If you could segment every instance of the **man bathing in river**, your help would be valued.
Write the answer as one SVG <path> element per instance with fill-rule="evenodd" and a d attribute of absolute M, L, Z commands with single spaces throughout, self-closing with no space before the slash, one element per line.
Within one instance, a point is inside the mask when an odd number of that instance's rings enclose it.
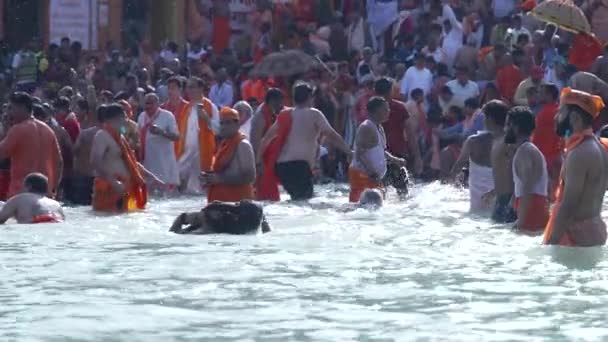
<path fill-rule="evenodd" d="M 388 120 L 390 113 L 390 109 L 388 101 L 381 97 L 372 97 L 367 103 L 368 118 L 360 125 L 356 134 L 355 143 L 355 153 L 349 171 L 350 194 L 349 198 L 350 202 L 358 202 L 363 191 L 367 189 L 383 189 L 382 180 L 387 171 L 387 161 L 393 164 L 405 167 L 406 163 L 405 159 L 397 158 L 385 150 L 387 146 L 385 133 L 382 124 Z"/>
<path fill-rule="evenodd" d="M 545 159 L 540 149 L 530 142 L 530 138 L 535 128 L 535 117 L 528 107 L 514 107 L 508 113 L 505 131 L 505 143 L 511 145 L 516 149 L 513 159 L 512 169 L 514 184 L 514 206 L 517 212 L 517 220 L 514 228 L 522 231 L 537 232 L 544 230 L 549 216 L 548 185 L 549 180 L 548 171 Z"/>
<path fill-rule="evenodd" d="M 601 217 L 602 205 L 608 182 L 608 140 L 595 138 L 591 127 L 593 120 L 597 118 L 604 106 L 602 98 L 584 92 L 565 88 L 562 92 L 560 103 L 561 107 L 557 119 L 557 134 L 567 139 L 565 144 L 566 148 L 564 165 L 561 172 L 560 183 L 557 191 L 555 204 L 545 231 L 544 244 L 556 244 L 564 246 L 594 246 L 606 244 L 606 226 Z"/>
<path fill-rule="evenodd" d="M 187 213 L 183 213 L 177 217 L 169 231 L 179 234 L 230 234 L 237 235 L 254 234 L 259 232 L 268 233 L 271 229 L 263 213 L 262 207 L 250 201 L 241 201 L 236 203 L 215 201 L 209 204 L 199 212 Z M 183 228 L 184 224 L 188 227 Z"/>
<path fill-rule="evenodd" d="M 24 192 L 11 197 L 4 205 L 0 211 L 0 224 L 4 224 L 8 220 L 12 218 L 16 219 L 18 223 L 26 224 L 31 223 L 43 223 L 60 222 L 64 220 L 64 214 L 60 203 L 48 197 L 48 178 L 40 173 L 32 173 L 27 176 L 23 182 Z"/>

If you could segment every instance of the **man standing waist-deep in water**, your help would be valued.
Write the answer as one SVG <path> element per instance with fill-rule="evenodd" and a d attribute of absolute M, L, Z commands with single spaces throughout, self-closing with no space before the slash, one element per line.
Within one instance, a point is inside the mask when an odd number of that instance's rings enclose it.
<path fill-rule="evenodd" d="M 515 228 L 523 231 L 538 232 L 542 231 L 546 225 L 549 215 L 548 190 L 548 172 L 546 162 L 542 153 L 534 144 L 529 141 L 535 127 L 535 120 L 534 116 L 528 107 L 514 107 L 508 113 L 505 137 L 505 143 L 512 145 L 516 148 L 512 169 L 514 184 L 514 194 L 515 202 L 514 206 L 517 212 L 518 219 Z"/>
<path fill-rule="evenodd" d="M 390 112 L 389 103 L 383 97 L 372 97 L 367 103 L 368 118 L 359 126 L 355 140 L 355 151 L 353 160 L 349 169 L 350 194 L 349 199 L 351 203 L 358 202 L 362 193 L 367 189 L 383 189 L 382 179 L 387 171 L 387 160 L 402 167 L 406 167 L 406 160 L 395 157 L 386 151 L 387 144 L 386 137 L 382 124 L 388 120 Z"/>
<path fill-rule="evenodd" d="M 557 134 L 563 137 L 567 137 L 565 159 L 556 196 L 556 201 L 548 224 L 545 230 L 544 244 L 558 244 L 564 246 L 594 246 L 606 244 L 606 225 L 600 216 L 604 197 L 608 183 L 608 141 L 604 139 L 599 140 L 594 135 L 592 129 L 592 121 L 598 117 L 604 105 L 601 98 L 584 92 L 565 88 L 562 92 L 560 103 L 561 107 L 557 117 Z"/>
<path fill-rule="evenodd" d="M 287 109 L 280 113 L 275 123 L 268 131 L 264 137 L 257 152 L 257 161 L 260 166 L 262 156 L 271 143 L 281 145 L 277 148 L 275 168 L 276 175 L 285 189 L 290 195 L 292 200 L 306 200 L 313 197 L 313 176 L 312 169 L 315 164 L 319 147 L 319 141 L 321 137 L 325 137 L 326 141 L 350 156 L 352 152 L 340 135 L 333 129 L 323 114 L 312 106 L 314 88 L 305 82 L 294 85 L 293 94 L 293 100 L 295 108 Z"/>
<path fill-rule="evenodd" d="M 126 115 L 122 107 L 117 104 L 110 104 L 105 110 L 103 127 L 96 134 L 93 141 L 91 153 L 91 160 L 95 173 L 94 187 L 92 203 L 94 211 L 115 212 L 126 212 L 139 209 L 144 209 L 147 202 L 147 193 L 143 173 L 160 184 L 164 184 L 157 177 L 148 171 L 137 161 L 134 153 L 129 146 L 124 136 L 126 129 Z"/>
<path fill-rule="evenodd" d="M 203 172 L 201 175 L 201 183 L 208 186 L 208 202 L 218 201 L 229 202 L 237 202 L 243 200 L 251 200 L 254 198 L 255 164 L 255 157 L 250 143 L 239 130 L 240 126 L 239 118 L 239 114 L 235 109 L 228 107 L 223 107 L 220 112 L 220 128 L 218 135 L 221 140 L 220 144 L 214 156 L 210 172 Z"/>

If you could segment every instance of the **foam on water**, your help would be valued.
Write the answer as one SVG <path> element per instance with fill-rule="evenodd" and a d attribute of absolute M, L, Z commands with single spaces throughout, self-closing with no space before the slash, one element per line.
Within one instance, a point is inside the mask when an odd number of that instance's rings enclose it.
<path fill-rule="evenodd" d="M 350 340 L 599 340 L 608 338 L 608 265 L 605 248 L 577 249 L 541 247 L 539 237 L 520 236 L 486 220 L 469 217 L 466 191 L 434 184 L 415 188 L 409 201 L 402 203 L 391 201 L 378 212 L 357 211 L 345 214 L 330 209 L 314 210 L 306 206 L 283 203 L 264 208 L 275 232 L 262 236 L 180 236 L 166 232 L 178 212 L 199 210 L 203 202 L 198 198 L 184 198 L 152 202 L 146 212 L 122 216 L 95 217 L 87 208 L 67 209 L 67 224 L 28 226 L 9 225 L 3 228 L 0 246 L 0 340 L 168 341 L 173 340 L 345 341 Z M 322 188 L 314 201 L 340 205 L 348 199 L 344 186 Z"/>

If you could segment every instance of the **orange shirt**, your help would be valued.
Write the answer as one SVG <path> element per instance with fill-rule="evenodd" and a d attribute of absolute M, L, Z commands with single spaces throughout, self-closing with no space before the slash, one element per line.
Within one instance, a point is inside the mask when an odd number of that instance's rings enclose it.
<path fill-rule="evenodd" d="M 519 85 L 524 78 L 519 68 L 512 64 L 503 67 L 498 70 L 496 75 L 496 79 L 497 87 L 501 96 L 509 102 L 512 103 L 517 89 Z"/>
<path fill-rule="evenodd" d="M 598 56 L 602 55 L 602 45 L 598 39 L 593 35 L 582 33 L 578 33 L 575 37 L 572 43 L 571 51 L 568 62 L 576 67 L 580 71 L 588 71 Z"/>
<path fill-rule="evenodd" d="M 36 172 L 42 173 L 48 178 L 50 191 L 57 190 L 57 177 L 56 173 L 62 158 L 58 141 L 52 129 L 41 121 L 32 118 L 11 127 L 6 136 L 0 143 L 0 157 L 5 158 L 10 158 L 11 162 L 10 175 L 10 181 L 8 197 L 10 197 L 21 192 L 23 180 L 28 174 Z"/>
<path fill-rule="evenodd" d="M 555 117 L 558 111 L 558 102 L 546 104 L 542 107 L 535 120 L 536 127 L 530 141 L 538 147 L 544 156 L 548 165 L 550 166 L 560 157 L 563 150 L 563 140 L 555 133 Z"/>

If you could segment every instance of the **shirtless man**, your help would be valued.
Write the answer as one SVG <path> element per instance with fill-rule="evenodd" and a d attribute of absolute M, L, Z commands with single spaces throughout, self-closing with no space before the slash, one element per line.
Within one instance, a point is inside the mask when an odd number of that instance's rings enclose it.
<path fill-rule="evenodd" d="M 223 107 L 220 111 L 220 129 L 217 136 L 222 140 L 214 156 L 210 172 L 201 172 L 201 184 L 208 186 L 208 204 L 214 201 L 229 202 L 237 202 L 243 200 L 252 200 L 254 197 L 254 183 L 256 174 L 255 165 L 255 158 L 251 144 L 246 139 L 245 135 L 239 131 L 240 127 L 240 118 L 239 114 L 235 109 L 228 107 Z"/>
<path fill-rule="evenodd" d="M 66 191 L 66 200 L 77 205 L 91 205 L 94 182 L 94 169 L 91 163 L 91 153 L 93 141 L 95 136 L 102 126 L 104 121 L 104 114 L 107 107 L 105 104 L 97 108 L 97 125 L 82 130 L 74 146 L 74 166 L 71 181 L 70 191 Z"/>
<path fill-rule="evenodd" d="M 450 178 L 454 179 L 461 170 L 468 160 L 469 164 L 469 173 L 468 180 L 470 196 L 470 212 L 480 214 L 490 213 L 492 208 L 491 204 L 481 199 L 485 194 L 494 190 L 494 178 L 491 159 L 493 142 L 495 136 L 503 136 L 506 117 L 508 108 L 503 102 L 494 100 L 487 103 L 482 109 L 485 116 L 484 122 L 485 130 L 475 135 L 469 137 L 464 143 L 459 157 L 452 169 Z"/>
<path fill-rule="evenodd" d="M 557 134 L 565 138 L 568 133 L 573 133 L 566 142 L 566 152 L 558 196 L 550 219 L 545 230 L 544 243 L 549 244 L 557 244 L 565 246 L 591 246 L 604 245 L 606 241 L 606 226 L 601 217 L 602 205 L 608 182 L 608 154 L 606 150 L 608 143 L 604 140 L 599 141 L 593 134 L 591 127 L 593 121 L 599 114 L 604 105 L 599 97 L 584 92 L 565 88 L 560 101 L 561 107 L 557 117 Z"/>
<path fill-rule="evenodd" d="M 264 137 L 257 155 L 258 165 L 265 150 L 273 139 L 281 138 L 284 142 L 279 154 L 275 168 L 276 173 L 285 189 L 290 195 L 292 200 L 306 200 L 313 197 L 313 176 L 312 169 L 315 165 L 319 148 L 319 141 L 322 136 L 330 143 L 350 157 L 352 152 L 344 140 L 331 126 L 323 114 L 312 106 L 314 88 L 305 82 L 294 85 L 293 94 L 293 100 L 295 108 L 283 112 L 278 116 L 285 115 L 290 117 L 289 129 L 280 131 L 278 122 L 275 122 Z M 285 133 L 283 137 L 280 133 Z"/>
<path fill-rule="evenodd" d="M 518 219 L 514 227 L 518 230 L 534 232 L 540 232 L 544 230 L 549 216 L 548 185 L 548 172 L 546 162 L 542 153 L 535 145 L 530 142 L 530 137 L 535 128 L 535 117 L 528 107 L 513 107 L 508 113 L 505 131 L 505 144 L 513 145 L 516 150 L 513 160 L 512 170 L 514 183 L 514 194 L 515 202 L 514 206 L 517 212 Z"/>
<path fill-rule="evenodd" d="M 4 205 L 0 211 L 0 224 L 3 224 L 11 218 L 15 218 L 19 224 L 62 222 L 64 219 L 64 213 L 60 203 L 46 196 L 49 192 L 48 185 L 48 178 L 40 173 L 32 173 L 25 177 L 23 184 L 24 192 L 16 195 L 9 199 Z"/>
<path fill-rule="evenodd" d="M 499 223 L 510 223 L 516 221 L 516 215 L 511 203 L 514 190 L 512 170 L 512 158 L 514 154 L 514 148 L 504 143 L 504 125 L 500 128 L 497 126 L 494 132 L 491 150 L 491 161 L 494 183 L 494 189 L 483 196 L 482 200 L 488 203 L 495 197 L 494 207 L 492 215 L 492 219 Z M 494 101 L 496 108 L 493 110 L 500 111 L 504 111 L 505 118 L 509 108 L 503 101 Z"/>
<path fill-rule="evenodd" d="M 254 234 L 259 232 L 266 233 L 270 232 L 271 228 L 264 215 L 262 207 L 250 201 L 242 201 L 235 203 L 215 201 L 209 204 L 199 212 L 189 213 L 183 213 L 177 217 L 169 231 L 178 234 L 195 234 L 199 235 L 212 234 L 230 234 L 237 235 Z M 183 228 L 184 225 L 189 227 Z"/>
<path fill-rule="evenodd" d="M 91 161 L 96 177 L 94 183 L 94 189 L 92 203 L 94 211 L 119 212 L 126 212 L 145 208 L 147 198 L 145 187 L 144 174 L 160 184 L 164 183 L 138 163 L 124 136 L 127 118 L 124 109 L 118 104 L 110 104 L 105 111 L 103 128 L 98 131 L 93 140 L 91 152 Z"/>
<path fill-rule="evenodd" d="M 387 171 L 387 162 L 403 167 L 405 167 L 406 163 L 405 159 L 395 157 L 386 150 L 386 136 L 382 124 L 388 120 L 390 113 L 390 108 L 388 102 L 383 97 L 372 97 L 367 103 L 368 118 L 359 127 L 355 139 L 355 149 L 354 156 L 349 171 L 350 194 L 349 199 L 351 203 L 358 202 L 363 191 L 367 189 L 383 189 L 382 180 Z"/>

